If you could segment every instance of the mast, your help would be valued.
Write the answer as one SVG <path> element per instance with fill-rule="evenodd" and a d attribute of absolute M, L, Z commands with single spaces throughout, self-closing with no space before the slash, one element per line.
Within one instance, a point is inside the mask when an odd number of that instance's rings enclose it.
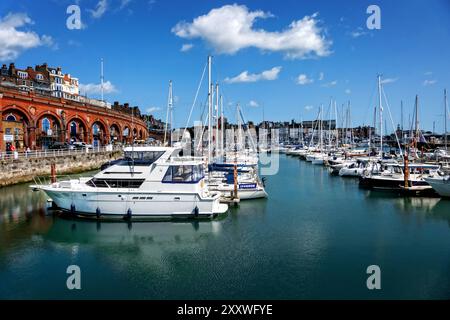
<path fill-rule="evenodd" d="M 444 133 L 445 139 L 444 137 L 445 145 L 445 150 L 447 151 L 448 144 L 447 131 L 447 116 L 448 118 L 447 111 L 447 91 L 448 90 L 444 89 L 444 107 L 445 109 L 444 114 L 445 118 L 444 125 Z"/>
<path fill-rule="evenodd" d="M 101 58 L 101 73 L 100 77 L 101 83 L 101 101 L 104 102 L 104 73 L 103 58 Z"/>
<path fill-rule="evenodd" d="M 220 139 L 220 143 L 221 157 L 223 157 L 224 153 L 224 126 L 223 109 L 223 97 L 221 94 L 220 99 L 220 115 L 221 113 L 220 121 L 221 135 Z"/>
<path fill-rule="evenodd" d="M 168 101 L 167 106 L 166 119 L 164 135 L 164 143 L 163 145 L 165 146 L 167 141 L 168 131 L 172 129 L 172 115 L 173 99 L 172 84 L 172 80 L 170 80 L 169 83 Z M 171 133 L 169 137 L 170 138 L 169 143 L 169 147 L 171 144 Z M 170 128 L 169 125 L 169 121 L 170 123 Z"/>
<path fill-rule="evenodd" d="M 335 129 L 336 145 L 336 151 L 339 147 L 339 137 L 338 120 L 338 110 L 337 105 L 335 100 L 334 108 L 335 114 Z"/>
<path fill-rule="evenodd" d="M 219 144 L 219 85 L 220 84 L 216 83 L 216 100 L 215 109 L 216 113 L 215 118 L 216 125 L 215 144 L 215 153 L 216 157 L 218 156 Z"/>
<path fill-rule="evenodd" d="M 418 109 L 418 95 L 416 95 L 415 102 L 415 132 L 416 142 L 417 144 L 417 139 L 420 139 L 419 134 L 419 126 Z"/>
<path fill-rule="evenodd" d="M 212 147 L 211 143 L 212 139 L 211 118 L 212 114 L 212 90 L 211 69 L 211 62 L 212 58 L 210 54 L 208 57 L 208 163 L 212 162 L 211 161 L 212 153 Z"/>
<path fill-rule="evenodd" d="M 352 125 L 351 118 L 351 104 L 349 99 L 348 104 L 348 126 L 350 130 L 350 144 L 353 148 L 354 141 Z"/>
<path fill-rule="evenodd" d="M 401 100 L 401 140 L 403 140 L 404 122 L 403 117 L 403 100 Z"/>
<path fill-rule="evenodd" d="M 378 86 L 379 104 L 380 122 L 380 153 L 381 159 L 383 156 L 383 121 L 382 110 L 383 112 L 381 93 L 381 75 L 378 75 Z"/>
<path fill-rule="evenodd" d="M 320 135 L 319 142 L 319 146 L 320 152 L 322 152 L 323 140 L 323 129 L 322 131 L 323 124 L 322 120 L 323 118 L 323 114 L 322 116 L 323 110 L 323 106 L 321 105 L 320 113 L 319 124 Z"/>

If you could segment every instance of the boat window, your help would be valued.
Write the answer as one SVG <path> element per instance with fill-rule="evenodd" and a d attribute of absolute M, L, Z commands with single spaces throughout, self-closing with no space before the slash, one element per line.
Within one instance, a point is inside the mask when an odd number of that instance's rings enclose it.
<path fill-rule="evenodd" d="M 136 166 L 148 166 L 150 165 L 160 158 L 165 152 L 163 151 L 126 151 L 124 154 L 124 159 L 118 163 L 118 165 L 129 166 L 134 164 Z"/>
<path fill-rule="evenodd" d="M 139 188 L 145 180 L 146 179 L 103 179 L 93 178 L 86 183 L 88 186 L 100 188 Z"/>
<path fill-rule="evenodd" d="M 204 176 L 203 169 L 202 165 L 179 165 L 175 166 L 169 166 L 165 175 L 162 182 L 169 183 L 195 183 L 201 180 Z"/>

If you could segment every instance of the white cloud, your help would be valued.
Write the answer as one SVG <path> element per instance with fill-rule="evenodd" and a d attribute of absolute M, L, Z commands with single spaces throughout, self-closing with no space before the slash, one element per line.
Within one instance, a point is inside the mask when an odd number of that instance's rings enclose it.
<path fill-rule="evenodd" d="M 347 94 L 351 94 L 351 90 L 350 89 L 346 89 L 345 92 Z"/>
<path fill-rule="evenodd" d="M 317 12 L 311 16 L 306 16 L 300 20 L 294 21 L 284 30 L 272 32 L 261 29 L 254 29 L 254 25 L 257 20 L 272 17 L 271 13 L 260 11 L 249 11 L 245 5 L 232 5 L 225 5 L 219 8 L 213 9 L 208 13 L 196 18 L 190 23 L 182 21 L 175 25 L 171 31 L 179 37 L 187 39 L 201 38 L 214 48 L 217 53 L 234 54 L 243 49 L 253 47 L 266 51 L 283 52 L 288 59 L 305 58 L 317 56 L 322 57 L 330 54 L 331 41 L 326 38 L 317 18 Z"/>
<path fill-rule="evenodd" d="M 382 85 L 383 84 L 387 84 L 395 82 L 399 79 L 397 78 L 388 78 L 381 80 Z"/>
<path fill-rule="evenodd" d="M 303 108 L 307 111 L 308 111 L 312 110 L 314 107 L 312 105 L 308 105 Z"/>
<path fill-rule="evenodd" d="M 272 81 L 277 79 L 282 67 L 278 66 L 268 70 L 267 70 L 257 74 L 251 74 L 247 71 L 245 71 L 236 76 L 232 78 L 226 78 L 223 80 L 227 83 L 233 83 L 252 82 L 256 82 L 262 80 Z"/>
<path fill-rule="evenodd" d="M 425 86 L 433 85 L 433 84 L 437 83 L 437 80 L 428 80 L 428 79 L 424 81 L 423 84 Z"/>
<path fill-rule="evenodd" d="M 186 52 L 193 48 L 194 46 L 193 44 L 189 43 L 185 44 L 183 44 L 180 50 L 182 52 Z"/>
<path fill-rule="evenodd" d="M 320 71 L 318 80 L 321 81 L 324 79 L 324 74 L 325 73 L 321 72 Z"/>
<path fill-rule="evenodd" d="M 304 85 L 309 84 L 313 82 L 313 79 L 308 78 L 307 75 L 303 74 L 300 74 L 297 78 L 296 80 L 297 84 L 302 85 Z"/>
<path fill-rule="evenodd" d="M 146 110 L 148 114 L 149 113 L 153 113 L 161 110 L 161 108 L 159 107 L 150 107 Z"/>
<path fill-rule="evenodd" d="M 351 32 L 350 31 L 350 35 L 354 38 L 357 38 L 368 34 L 363 28 L 359 27 L 357 29 Z"/>
<path fill-rule="evenodd" d="M 101 18 L 104 14 L 106 11 L 108 7 L 108 1 L 106 0 L 99 0 L 99 2 L 97 4 L 95 9 L 93 11 L 92 9 L 88 10 L 91 14 L 93 18 Z"/>
<path fill-rule="evenodd" d="M 36 33 L 32 31 L 22 31 L 17 29 L 28 25 L 32 25 L 35 23 L 24 13 L 9 13 L 4 17 L 0 19 L 0 60 L 15 60 L 23 51 L 40 46 L 48 46 L 54 49 L 58 46 L 53 43 L 53 39 L 47 35 L 40 36 Z"/>
<path fill-rule="evenodd" d="M 132 1 L 130 0 L 121 0 L 120 3 L 119 10 L 121 10 L 127 6 L 128 6 L 128 4 Z"/>
<path fill-rule="evenodd" d="M 101 84 L 95 84 L 92 83 L 88 84 L 80 84 L 79 87 L 80 93 L 84 95 L 85 94 L 100 94 L 101 92 Z M 113 84 L 109 81 L 107 81 L 103 83 L 103 90 L 104 94 L 112 93 L 117 92 L 117 90 Z"/>
<path fill-rule="evenodd" d="M 257 102 L 253 100 L 251 100 L 248 105 L 251 107 L 258 107 L 259 106 L 258 102 Z"/>
<path fill-rule="evenodd" d="M 423 74 L 426 76 L 430 76 L 434 73 L 430 71 L 426 72 Z"/>
<path fill-rule="evenodd" d="M 337 80 L 336 80 L 329 82 L 322 85 L 324 87 L 332 87 L 336 85 L 337 85 Z"/>

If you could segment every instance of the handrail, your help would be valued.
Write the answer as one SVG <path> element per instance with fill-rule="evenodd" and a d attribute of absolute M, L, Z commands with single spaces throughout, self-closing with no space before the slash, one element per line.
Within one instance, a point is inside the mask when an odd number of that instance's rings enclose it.
<path fill-rule="evenodd" d="M 86 153 L 96 153 L 107 152 L 118 151 L 122 150 L 123 146 L 98 146 L 91 149 L 84 148 L 76 149 L 66 149 L 50 150 L 46 149 L 42 150 L 33 150 L 21 152 L 9 152 L 11 153 L 4 152 L 0 152 L 0 160 L 13 161 L 23 159 L 33 159 L 42 158 L 57 157 L 74 155 L 78 155 Z"/>

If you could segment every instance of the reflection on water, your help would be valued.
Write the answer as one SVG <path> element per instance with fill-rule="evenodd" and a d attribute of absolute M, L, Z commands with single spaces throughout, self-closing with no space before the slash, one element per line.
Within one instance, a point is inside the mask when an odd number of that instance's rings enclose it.
<path fill-rule="evenodd" d="M 238 207 L 230 208 L 228 215 L 213 221 L 151 222 L 101 222 L 62 218 L 46 212 L 46 196 L 40 192 L 32 192 L 27 185 L 0 188 L 0 298 L 170 298 L 174 299 L 285 298 L 374 298 L 373 293 L 365 290 L 365 268 L 370 264 L 377 263 L 383 266 L 385 288 L 379 297 L 394 298 L 447 298 L 450 291 L 448 244 L 450 240 L 450 201 L 437 198 L 403 198 L 387 193 L 359 190 L 357 179 L 344 179 L 329 175 L 326 169 L 293 158 L 281 157 L 279 174 L 267 178 L 268 199 L 241 202 Z M 83 273 L 83 291 L 69 292 L 65 287 L 66 276 L 65 270 L 70 263 L 80 265 Z"/>

